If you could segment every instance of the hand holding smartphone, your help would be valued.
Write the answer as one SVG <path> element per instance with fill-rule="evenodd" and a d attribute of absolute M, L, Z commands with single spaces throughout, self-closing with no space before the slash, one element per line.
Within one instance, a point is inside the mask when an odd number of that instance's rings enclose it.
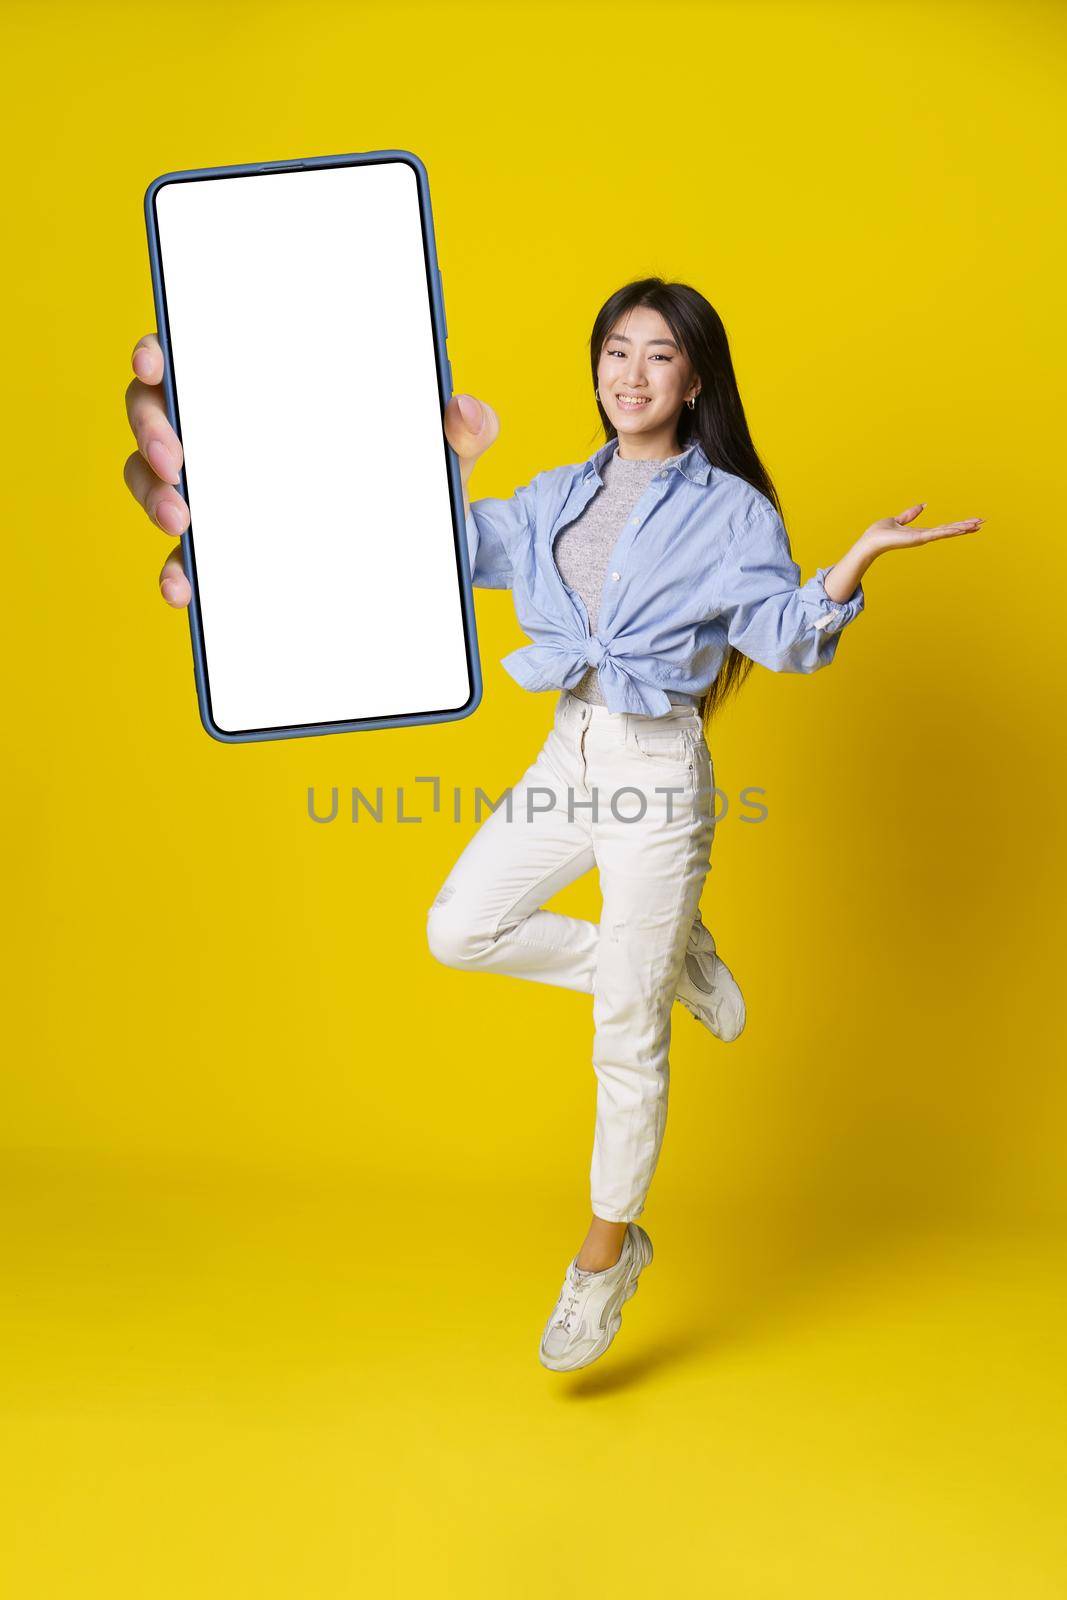
<path fill-rule="evenodd" d="M 160 527 L 183 538 L 164 566 L 160 587 L 171 604 L 188 605 L 201 718 L 212 736 L 231 742 L 453 719 L 471 714 L 481 691 L 464 530 L 464 486 L 474 461 L 497 435 L 492 409 L 482 406 L 481 427 L 469 429 L 453 396 L 425 170 L 408 151 L 168 174 L 150 184 L 145 205 L 160 335 L 138 343 L 127 411 L 139 448 L 125 464 L 126 484 Z"/>
<path fill-rule="evenodd" d="M 133 350 L 131 364 L 135 375 L 126 388 L 125 398 L 127 415 L 137 446 L 124 464 L 124 481 L 153 524 L 170 535 L 182 536 L 190 524 L 189 509 L 177 487 L 183 458 L 181 444 L 167 416 L 162 389 L 164 357 L 155 331 L 144 334 Z M 468 395 L 453 395 L 446 405 L 443 422 L 446 439 L 459 459 L 464 492 L 476 461 L 492 446 L 499 434 L 499 418 L 487 402 Z M 181 545 L 171 549 L 158 576 L 161 595 L 173 609 L 188 607 L 192 592 L 185 570 Z M 473 400 L 481 413 L 476 425 L 464 419 L 460 399 Z"/>

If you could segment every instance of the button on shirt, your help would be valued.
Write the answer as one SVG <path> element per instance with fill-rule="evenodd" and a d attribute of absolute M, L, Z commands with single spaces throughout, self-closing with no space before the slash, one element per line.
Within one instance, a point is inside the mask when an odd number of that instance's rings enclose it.
<path fill-rule="evenodd" d="M 576 520 L 604 484 L 603 470 L 619 448 L 615 436 L 584 462 L 547 469 L 507 499 L 488 497 L 472 502 L 465 526 L 472 581 L 476 587 L 512 589 L 517 617 L 531 643 L 504 656 L 501 664 L 520 685 L 534 691 L 575 687 L 593 666 L 608 709 L 658 717 L 671 708 L 670 690 L 700 698 L 714 682 L 730 646 L 774 671 L 814 672 L 834 659 L 841 631 L 863 609 L 865 598 L 860 583 L 847 601 L 834 601 L 825 591 L 826 566 L 803 583 L 781 518 L 771 502 L 743 478 L 711 465 L 698 442 L 658 468 L 617 537 L 596 615 L 564 580 L 553 557 L 557 537 Z"/>

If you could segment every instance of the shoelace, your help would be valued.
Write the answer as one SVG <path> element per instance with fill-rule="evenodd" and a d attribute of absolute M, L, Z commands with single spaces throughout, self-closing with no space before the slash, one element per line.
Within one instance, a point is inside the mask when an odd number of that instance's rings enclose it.
<path fill-rule="evenodd" d="M 554 1325 L 562 1327 L 570 1331 L 569 1319 L 577 1308 L 578 1304 L 589 1285 L 592 1274 L 585 1272 L 581 1269 L 574 1268 L 569 1273 L 561 1295 L 560 1307 L 554 1320 Z"/>

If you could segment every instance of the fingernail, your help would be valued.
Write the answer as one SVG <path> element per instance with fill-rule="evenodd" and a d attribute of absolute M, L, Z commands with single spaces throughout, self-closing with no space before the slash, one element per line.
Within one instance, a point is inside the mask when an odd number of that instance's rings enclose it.
<path fill-rule="evenodd" d="M 180 535 L 185 527 L 185 515 L 178 506 L 170 502 L 162 504 L 157 513 L 157 520 L 164 529 L 174 535 Z"/>
<path fill-rule="evenodd" d="M 459 395 L 458 400 L 459 408 L 464 421 L 468 428 L 474 432 L 480 431 L 483 420 L 483 409 L 479 401 L 468 395 Z"/>
<path fill-rule="evenodd" d="M 172 456 L 160 440 L 153 440 L 148 444 L 146 453 L 150 464 L 160 477 L 168 481 L 173 481 L 175 474 Z"/>
<path fill-rule="evenodd" d="M 178 592 L 178 586 L 176 581 L 172 579 L 167 579 L 162 582 L 160 586 L 161 592 L 166 600 L 170 602 L 176 601 Z"/>
<path fill-rule="evenodd" d="M 135 352 L 133 359 L 134 368 L 139 377 L 144 378 L 145 374 L 148 369 L 150 360 L 150 354 L 146 349 L 142 348 Z"/>

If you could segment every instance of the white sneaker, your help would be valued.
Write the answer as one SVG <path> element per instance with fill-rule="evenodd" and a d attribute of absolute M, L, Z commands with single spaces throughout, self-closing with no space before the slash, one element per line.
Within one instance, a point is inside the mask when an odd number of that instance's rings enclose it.
<path fill-rule="evenodd" d="M 584 1271 L 576 1266 L 577 1256 L 570 1263 L 557 1304 L 543 1332 L 539 1351 L 541 1363 L 553 1371 L 571 1371 L 591 1364 L 605 1352 L 621 1326 L 622 1305 L 637 1291 L 639 1274 L 653 1258 L 652 1244 L 645 1230 L 633 1221 L 627 1225 L 619 1261 L 609 1268 L 599 1272 Z"/>
<path fill-rule="evenodd" d="M 685 959 L 676 992 L 676 999 L 714 1035 L 724 1042 L 733 1042 L 745 1027 L 746 1011 L 744 999 L 731 971 L 717 954 L 714 937 L 703 923 L 698 910 L 687 944 Z"/>

